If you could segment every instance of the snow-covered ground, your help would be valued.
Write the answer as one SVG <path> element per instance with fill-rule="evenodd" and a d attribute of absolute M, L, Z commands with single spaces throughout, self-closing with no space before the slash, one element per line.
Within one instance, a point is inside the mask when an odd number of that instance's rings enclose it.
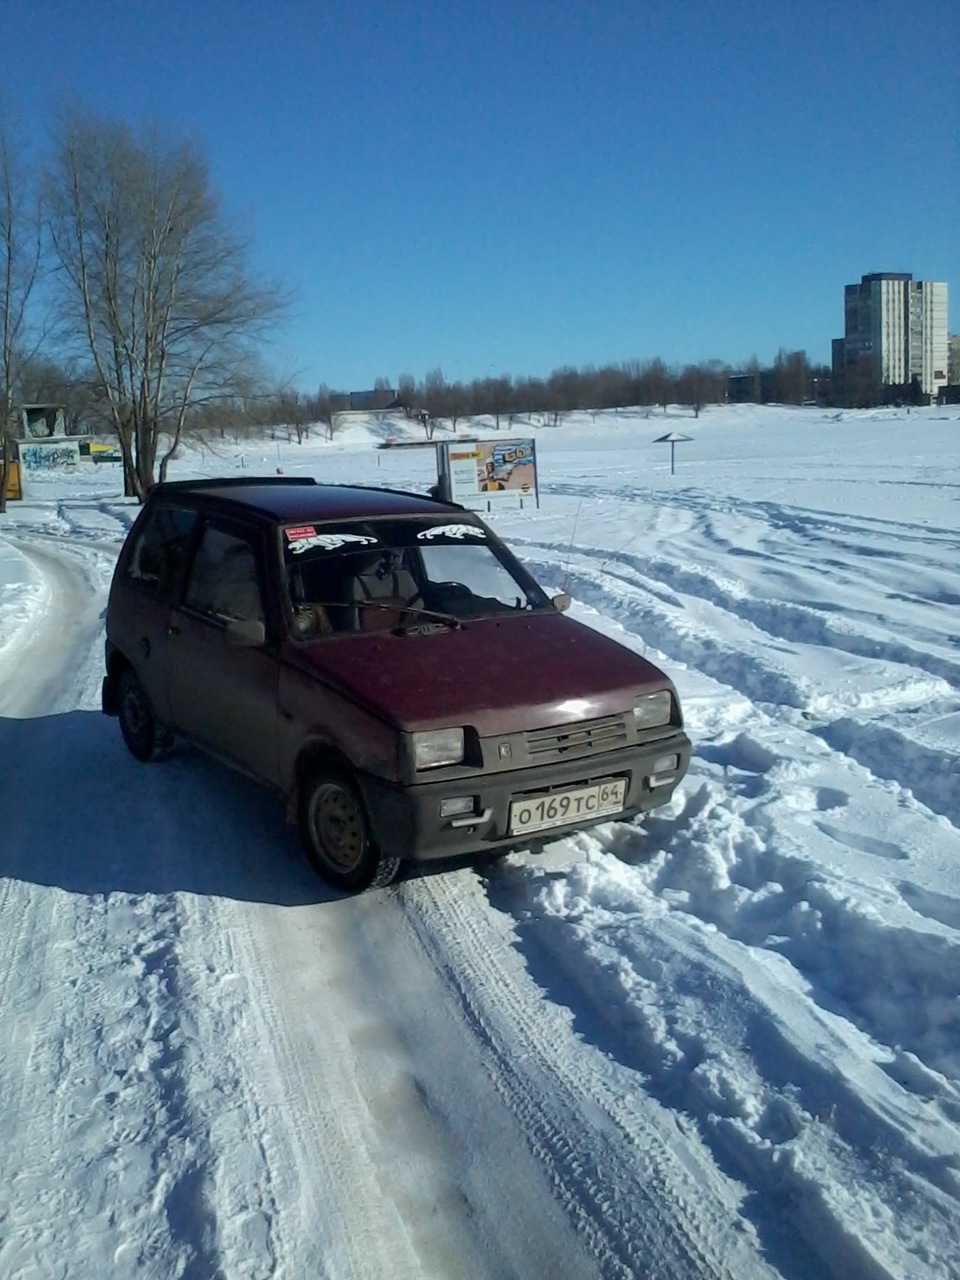
<path fill-rule="evenodd" d="M 116 724 L 99 715 L 103 609 L 114 557 L 137 509 L 119 496 L 115 468 L 27 480 L 27 498 L 0 520 L 0 1273 L 4 1280 L 67 1277 L 631 1278 L 960 1278 L 960 409 L 844 413 L 746 406 L 688 415 L 582 415 L 554 428 L 514 424 L 513 435 L 537 435 L 542 506 L 490 517 L 547 588 L 570 590 L 575 615 L 661 663 L 677 680 L 695 750 L 690 772 L 671 805 L 640 824 L 611 824 L 482 872 L 462 867 L 407 878 L 383 892 L 342 900 L 312 877 L 277 806 L 253 785 L 182 745 L 163 765 L 140 766 L 125 753 Z M 255 470 L 425 488 L 434 478 L 432 451 L 376 451 L 370 444 L 404 424 L 357 423 L 331 443 L 229 443 L 181 459 L 171 476 Z M 676 475 L 658 435 L 673 428 L 695 437 L 677 448 Z"/>

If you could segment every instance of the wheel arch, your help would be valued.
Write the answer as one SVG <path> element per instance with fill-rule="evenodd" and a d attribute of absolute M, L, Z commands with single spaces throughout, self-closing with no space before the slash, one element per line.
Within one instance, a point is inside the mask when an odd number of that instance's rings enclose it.
<path fill-rule="evenodd" d="M 370 888 L 381 888 L 391 883 L 399 870 L 401 859 L 397 855 L 387 852 L 378 839 L 370 818 L 370 807 L 359 773 L 341 751 L 321 742 L 303 750 L 297 760 L 297 783 L 294 789 L 296 818 L 308 858 L 319 875 L 339 889 L 349 892 L 361 892 Z M 340 821 L 334 824 L 333 850 L 328 842 L 329 831 L 318 833 L 312 813 L 307 814 L 314 804 L 315 782 L 321 793 L 333 791 L 350 792 L 351 802 L 359 822 L 359 838 L 362 842 L 352 866 L 337 867 L 338 856 L 343 828 Z"/>
<path fill-rule="evenodd" d="M 102 704 L 104 712 L 111 716 L 116 716 L 118 712 L 119 684 L 120 675 L 125 668 L 133 669 L 133 665 L 119 649 L 109 647 L 105 661 L 105 667 L 106 677 L 104 683 L 102 695 Z"/>
<path fill-rule="evenodd" d="M 331 743 L 320 740 L 315 740 L 303 745 L 295 761 L 287 802 L 286 814 L 288 822 L 295 822 L 298 816 L 301 793 L 304 782 L 312 773 L 322 769 L 331 769 L 344 773 L 358 789 L 366 806 L 366 799 L 363 795 L 355 767 L 343 751 Z"/>

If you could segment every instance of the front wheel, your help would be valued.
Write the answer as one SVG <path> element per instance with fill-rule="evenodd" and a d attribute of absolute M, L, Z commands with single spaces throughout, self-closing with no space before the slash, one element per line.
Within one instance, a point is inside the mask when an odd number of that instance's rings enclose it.
<path fill-rule="evenodd" d="M 343 772 L 332 770 L 317 770 L 305 778 L 301 788 L 299 808 L 300 833 L 311 864 L 321 877 L 337 888 L 350 893 L 386 886 L 394 879 L 399 867 L 399 858 L 382 854 L 373 840 L 362 799 L 355 785 Z"/>
<path fill-rule="evenodd" d="M 117 711 L 121 732 L 128 749 L 136 759 L 146 762 L 157 758 L 170 744 L 170 735 L 158 723 L 150 703 L 135 672 L 129 666 L 125 666 L 118 677 L 117 692 Z"/>

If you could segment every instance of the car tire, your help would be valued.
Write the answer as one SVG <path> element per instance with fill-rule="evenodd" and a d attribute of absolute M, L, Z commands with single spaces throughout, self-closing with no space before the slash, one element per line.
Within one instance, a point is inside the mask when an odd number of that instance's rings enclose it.
<path fill-rule="evenodd" d="M 172 744 L 172 737 L 157 721 L 152 707 L 132 667 L 124 666 L 117 679 L 117 711 L 121 732 L 128 749 L 135 758 L 143 762 L 155 760 Z"/>
<path fill-rule="evenodd" d="M 362 798 L 352 780 L 341 770 L 319 769 L 307 774 L 300 788 L 299 807 L 300 834 L 311 865 L 322 878 L 340 890 L 355 893 L 388 885 L 395 878 L 401 859 L 383 853 L 374 842 Z"/>

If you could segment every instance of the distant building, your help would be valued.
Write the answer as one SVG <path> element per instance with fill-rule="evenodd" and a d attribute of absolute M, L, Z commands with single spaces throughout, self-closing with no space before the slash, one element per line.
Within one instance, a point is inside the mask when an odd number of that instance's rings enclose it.
<path fill-rule="evenodd" d="M 960 335 L 950 335 L 948 342 L 948 385 L 940 389 L 938 396 L 938 404 L 960 404 Z"/>
<path fill-rule="evenodd" d="M 845 336 L 835 341 L 833 349 L 834 379 L 839 381 L 843 403 L 867 404 L 907 395 L 933 400 L 948 380 L 947 283 L 915 281 L 910 273 L 885 272 L 864 275 L 859 284 L 845 285 L 844 302 Z"/>
<path fill-rule="evenodd" d="M 16 434 L 19 439 L 29 441 L 63 437 L 66 433 L 64 409 L 58 405 L 36 404 L 25 404 L 18 406 L 16 413 Z"/>
<path fill-rule="evenodd" d="M 953 386 L 960 385 L 960 335 L 951 335 L 948 340 L 948 383 Z"/>
<path fill-rule="evenodd" d="M 397 409 L 401 407 L 396 390 L 388 388 L 342 393 L 332 393 L 330 397 L 331 410 L 336 413 L 353 412 L 378 412 Z"/>
<path fill-rule="evenodd" d="M 771 370 L 757 369 L 749 372 L 734 372 L 728 375 L 726 393 L 728 403 L 769 403 L 775 398 L 774 378 Z"/>

